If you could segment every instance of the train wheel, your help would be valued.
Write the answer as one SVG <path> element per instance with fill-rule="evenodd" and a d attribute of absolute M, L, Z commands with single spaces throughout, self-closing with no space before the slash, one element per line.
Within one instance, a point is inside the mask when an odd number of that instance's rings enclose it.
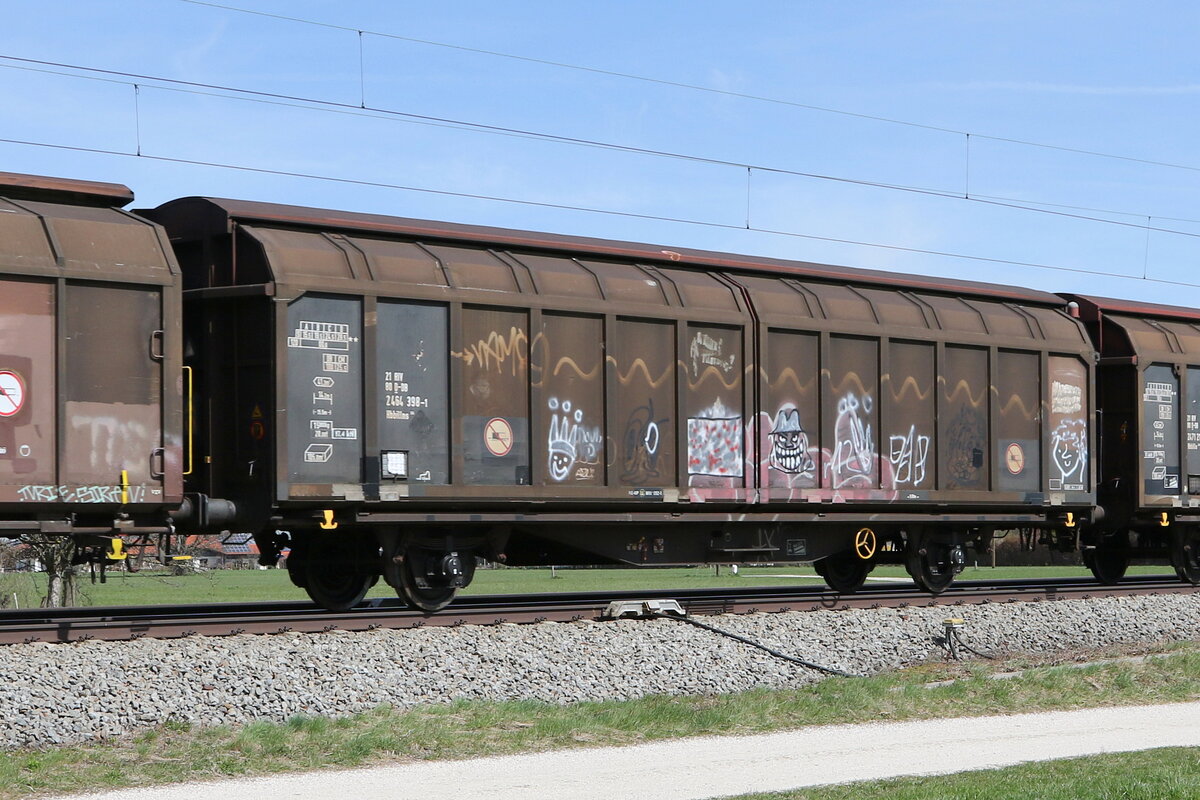
<path fill-rule="evenodd" d="M 1172 563 L 1178 576 L 1182 581 L 1195 585 L 1200 585 L 1200 533 L 1195 529 L 1180 526 L 1174 533 L 1172 538 L 1171 557 Z"/>
<path fill-rule="evenodd" d="M 835 554 L 814 563 L 814 569 L 825 581 L 831 589 L 841 594 L 853 593 L 862 587 L 868 575 L 874 567 L 874 562 L 861 559 L 851 552 L 844 552 Z"/>
<path fill-rule="evenodd" d="M 401 563 L 397 564 L 400 596 L 413 607 L 428 612 L 436 612 L 446 607 L 457 594 L 458 587 L 453 585 L 449 576 L 457 569 L 461 574 L 461 585 L 467 585 L 473 576 L 475 563 L 474 554 L 460 556 L 456 553 L 446 554 L 411 546 L 406 552 Z M 454 563 L 446 563 L 454 558 Z"/>
<path fill-rule="evenodd" d="M 297 587 L 303 589 L 307 588 L 307 576 L 303 556 L 297 547 L 293 546 L 288 553 L 286 560 L 286 567 L 291 583 Z"/>
<path fill-rule="evenodd" d="M 1127 553 L 1110 548 L 1099 547 L 1092 549 L 1085 549 L 1082 553 L 1082 560 L 1099 583 L 1108 585 L 1115 584 L 1124 576 L 1129 564 L 1129 558 Z"/>
<path fill-rule="evenodd" d="M 960 547 L 936 540 L 928 534 L 916 533 L 909 538 L 906 550 L 905 563 L 908 572 L 918 587 L 934 595 L 940 594 L 951 585 L 956 574 L 961 570 L 965 557 Z"/>
<path fill-rule="evenodd" d="M 315 603 L 331 611 L 346 611 L 358 604 L 377 581 L 379 576 L 363 574 L 352 564 L 340 559 L 305 559 L 304 568 L 305 589 Z"/>

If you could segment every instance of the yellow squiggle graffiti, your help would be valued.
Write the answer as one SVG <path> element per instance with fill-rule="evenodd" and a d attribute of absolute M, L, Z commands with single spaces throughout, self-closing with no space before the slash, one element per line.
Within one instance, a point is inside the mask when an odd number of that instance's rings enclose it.
<path fill-rule="evenodd" d="M 898 403 L 904 401 L 906 396 L 910 389 L 915 394 L 915 399 L 924 401 L 929 398 L 932 391 L 932 386 L 923 392 L 918 385 L 915 377 L 911 376 L 907 376 L 902 383 L 898 392 L 894 391 L 890 392 L 893 400 Z M 890 387 L 895 385 L 889 381 Z"/>
<path fill-rule="evenodd" d="M 644 375 L 646 381 L 652 389 L 656 389 L 664 384 L 672 376 L 672 370 L 669 365 L 658 378 L 654 378 L 650 373 L 649 367 L 642 358 L 636 358 L 631 364 L 627 372 L 622 374 L 615 358 L 609 356 L 606 360 L 616 368 L 617 378 L 621 385 L 628 385 L 632 382 L 634 373 L 640 370 Z"/>
<path fill-rule="evenodd" d="M 777 381 L 770 383 L 770 388 L 774 391 L 781 390 L 785 384 L 790 382 L 798 393 L 804 394 L 810 391 L 816 380 L 815 376 L 811 376 L 807 382 L 801 383 L 800 379 L 796 371 L 792 367 L 787 367 L 779 374 Z"/>
<path fill-rule="evenodd" d="M 986 394 L 986 390 L 982 391 L 977 399 L 974 394 L 973 396 L 969 385 L 965 379 L 961 379 L 955 386 L 952 392 L 948 395 L 947 399 L 950 403 L 957 401 L 960 395 L 965 392 L 970 405 L 977 408 L 983 405 Z"/>
<path fill-rule="evenodd" d="M 567 366 L 573 369 L 577 376 L 584 380 L 592 380 L 597 376 L 600 370 L 600 364 L 598 364 L 590 371 L 584 372 L 572 358 L 565 356 L 559 359 L 552 372 L 552 376 L 558 376 L 561 371 Z"/>
<path fill-rule="evenodd" d="M 738 388 L 740 380 L 740 374 L 735 371 L 731 380 L 727 381 L 716 367 L 711 366 L 707 366 L 694 381 L 688 379 L 688 385 L 689 389 L 696 389 L 704 384 L 711 374 L 725 389 L 733 390 Z M 686 371 L 688 365 L 682 365 Z"/>
<path fill-rule="evenodd" d="M 846 374 L 841 383 L 831 388 L 834 394 L 840 396 L 845 394 L 851 389 L 857 387 L 858 394 L 865 395 L 874 395 L 873 391 L 867 389 L 859 376 L 854 371 Z M 830 379 L 832 386 L 832 377 L 828 370 L 822 370 Z"/>
<path fill-rule="evenodd" d="M 1013 408 L 1015 406 L 1020 409 L 1020 415 L 1029 420 L 1035 419 L 1040 409 L 1040 405 L 1036 403 L 1032 409 L 1026 406 L 1021 396 L 1013 394 L 1000 410 L 1001 415 L 1007 416 Z"/>

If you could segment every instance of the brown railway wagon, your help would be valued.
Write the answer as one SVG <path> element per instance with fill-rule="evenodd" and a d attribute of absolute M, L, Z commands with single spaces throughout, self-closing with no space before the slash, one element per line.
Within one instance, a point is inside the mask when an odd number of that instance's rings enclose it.
<path fill-rule="evenodd" d="M 352 605 L 381 573 L 415 605 L 436 609 L 469 579 L 476 553 L 514 563 L 669 563 L 812 560 L 836 589 L 853 590 L 877 561 L 901 561 L 932 592 L 947 586 L 971 545 L 984 550 L 994 531 L 1025 525 L 1070 539 L 1095 500 L 1093 347 L 1061 297 L 1024 289 L 655 247 L 228 200 L 186 198 L 142 213 L 167 229 L 185 274 L 186 354 L 206 403 L 196 409 L 193 493 L 234 501 L 237 529 L 255 532 L 265 554 L 290 545 L 292 578 L 326 606 Z"/>
<path fill-rule="evenodd" d="M 117 534 L 166 534 L 172 529 L 168 513 L 183 501 L 180 369 L 180 272 L 165 235 L 159 227 L 122 209 L 134 196 L 125 186 L 1 173 L 0 178 L 0 535 L 36 532 L 77 535 L 102 552 Z"/>
<path fill-rule="evenodd" d="M 1098 578 L 1109 584 L 1122 576 L 1132 558 L 1168 558 L 1183 581 L 1200 583 L 1200 314 L 1196 310 L 1104 298 L 1074 296 L 1100 353 L 1097 381 L 1099 423 L 1105 444 L 1100 455 L 1103 482 L 1096 488 L 1103 515 L 1085 535 L 1083 556 Z"/>

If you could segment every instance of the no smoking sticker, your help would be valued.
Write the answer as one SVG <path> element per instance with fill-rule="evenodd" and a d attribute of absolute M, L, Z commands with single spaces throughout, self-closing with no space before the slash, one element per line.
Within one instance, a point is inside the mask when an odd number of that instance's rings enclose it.
<path fill-rule="evenodd" d="M 10 417 L 16 415 L 23 407 L 26 395 L 24 382 L 18 374 L 11 371 L 5 370 L 0 372 L 0 417 Z"/>
<path fill-rule="evenodd" d="M 484 428 L 484 443 L 487 450 L 494 456 L 500 457 L 508 455 L 513 445 L 513 433 L 511 425 L 507 420 L 497 417 L 488 421 Z"/>

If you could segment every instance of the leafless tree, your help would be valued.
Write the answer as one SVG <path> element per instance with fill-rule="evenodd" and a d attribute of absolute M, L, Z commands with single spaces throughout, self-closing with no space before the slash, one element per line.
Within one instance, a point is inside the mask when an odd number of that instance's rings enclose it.
<path fill-rule="evenodd" d="M 78 592 L 76 566 L 72 563 L 76 552 L 76 543 L 70 537 L 41 534 L 26 534 L 19 537 L 20 542 L 27 546 L 32 556 L 41 564 L 41 568 L 48 578 L 46 595 L 42 599 L 41 606 L 53 608 L 76 605 Z"/>

